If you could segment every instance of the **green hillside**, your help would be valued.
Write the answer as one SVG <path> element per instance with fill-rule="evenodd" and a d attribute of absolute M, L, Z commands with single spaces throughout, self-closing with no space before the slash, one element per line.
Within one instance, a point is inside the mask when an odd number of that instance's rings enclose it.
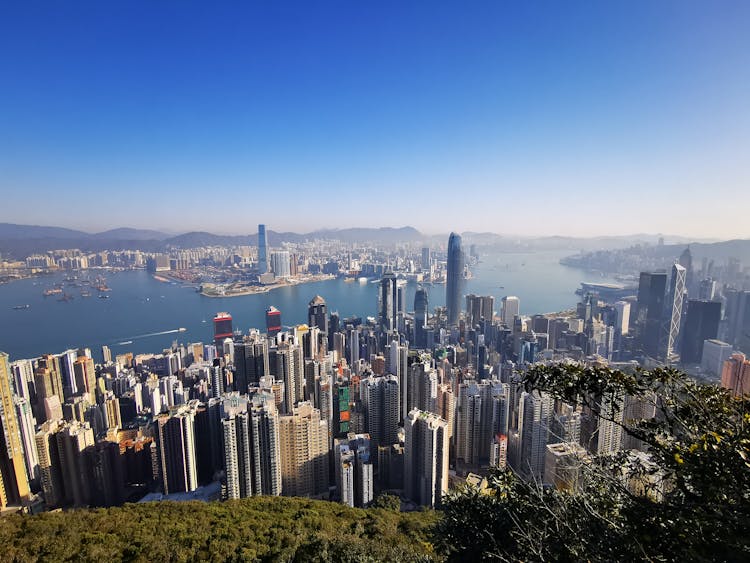
<path fill-rule="evenodd" d="M 117 508 L 40 514 L 33 516 L 15 515 L 0 519 L 0 558 L 4 561 L 188 561 L 201 560 L 224 561 L 439 561 L 427 539 L 428 529 L 438 518 L 432 511 L 405 513 L 384 509 L 353 509 L 337 503 L 294 498 L 257 497 L 223 503 L 173 502 L 132 504 Z"/>

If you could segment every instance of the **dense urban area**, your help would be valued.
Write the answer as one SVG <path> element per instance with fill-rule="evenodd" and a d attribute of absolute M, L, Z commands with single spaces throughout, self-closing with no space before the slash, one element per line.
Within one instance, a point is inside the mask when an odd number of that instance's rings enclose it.
<path fill-rule="evenodd" d="M 319 294 L 310 298 L 307 324 L 285 327 L 276 307 L 266 311 L 266 326 L 244 332 L 236 330 L 229 311 L 215 314 L 213 342 L 180 343 L 154 354 L 113 353 L 104 345 L 99 362 L 87 347 L 22 359 L 0 355 L 0 393 L 3 403 L 2 506 L 34 513 L 59 508 L 120 505 L 127 501 L 239 499 L 256 495 L 282 495 L 339 501 L 352 507 L 368 507 L 383 493 L 397 496 L 402 510 L 440 506 L 445 493 L 462 483 L 485 488 L 491 468 L 509 468 L 522 479 L 562 489 L 575 488 L 584 459 L 622 451 L 647 459 L 643 441 L 623 431 L 625 421 L 654 419 L 659 401 L 624 395 L 617 400 L 601 398 L 592 406 L 557 400 L 552 394 L 525 389 L 520 383 L 530 366 L 558 364 L 604 366 L 629 372 L 676 365 L 706 382 L 717 382 L 737 396 L 750 390 L 750 363 L 743 354 L 750 352 L 750 299 L 746 272 L 736 260 L 696 267 L 686 247 L 667 271 L 641 272 L 636 286 L 582 283 L 577 310 L 528 317 L 522 314 L 519 297 L 463 296 L 462 287 L 478 252 L 463 248 L 461 237 L 452 233 L 445 252 L 425 247 L 415 252 L 355 251 L 340 242 L 310 243 L 283 250 L 270 250 L 261 224 L 257 247 L 189 249 L 170 253 L 57 251 L 27 257 L 24 266 L 33 275 L 56 269 L 71 272 L 59 289 L 45 290 L 65 297 L 72 288 L 107 296 L 107 285 L 84 276 L 88 269 L 146 267 L 157 277 L 193 282 L 198 290 L 231 294 L 239 286 L 257 290 L 280 283 L 302 283 L 307 276 L 336 275 L 378 281 L 377 318 L 340 318 Z M 446 306 L 431 309 L 427 289 L 445 282 Z M 421 284 L 412 303 L 404 302 L 408 283 Z"/>

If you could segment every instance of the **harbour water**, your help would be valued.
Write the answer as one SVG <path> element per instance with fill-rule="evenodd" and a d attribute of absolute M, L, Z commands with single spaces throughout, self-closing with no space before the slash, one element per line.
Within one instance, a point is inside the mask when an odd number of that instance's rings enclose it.
<path fill-rule="evenodd" d="M 217 311 L 227 311 L 233 316 L 235 329 L 264 328 L 266 308 L 273 305 L 281 311 L 284 326 L 306 322 L 308 301 L 318 293 L 326 299 L 329 311 L 338 311 L 342 319 L 349 316 L 375 316 L 377 308 L 377 284 L 348 283 L 341 279 L 322 281 L 274 290 L 267 293 L 227 298 L 211 298 L 202 296 L 191 287 L 157 281 L 145 270 L 105 274 L 110 291 L 107 299 L 100 299 L 94 288 L 65 287 L 65 291 L 74 299 L 59 302 L 59 295 L 44 297 L 42 293 L 70 274 L 58 274 L 0 285 L 0 349 L 15 359 L 36 357 L 44 353 L 57 353 L 66 349 L 89 346 L 98 361 L 101 357 L 101 345 L 108 345 L 114 354 L 130 351 L 136 353 L 158 352 L 175 341 L 209 343 L 212 338 L 212 318 Z M 573 307 L 578 299 L 574 292 L 582 281 L 615 282 L 612 278 L 598 277 L 594 280 L 583 271 L 560 265 L 558 261 L 570 251 L 527 253 L 502 253 L 483 255 L 480 263 L 473 267 L 473 278 L 466 281 L 464 293 L 496 296 L 496 311 L 504 294 L 520 297 L 522 315 L 557 311 Z M 445 303 L 445 285 L 428 286 L 430 310 Z M 410 284 L 407 291 L 407 309 L 412 309 L 416 285 Z M 91 289 L 91 297 L 80 296 L 82 289 Z M 20 309 L 13 308 L 27 303 L 31 307 Z M 183 326 L 187 331 L 177 332 Z"/>

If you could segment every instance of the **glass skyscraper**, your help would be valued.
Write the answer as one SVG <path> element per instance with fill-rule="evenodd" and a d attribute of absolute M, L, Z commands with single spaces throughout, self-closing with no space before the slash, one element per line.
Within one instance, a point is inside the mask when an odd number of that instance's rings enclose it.
<path fill-rule="evenodd" d="M 268 272 L 269 264 L 268 259 L 267 238 L 265 226 L 264 224 L 258 224 L 258 270 L 260 274 L 264 274 Z"/>
<path fill-rule="evenodd" d="M 461 236 L 456 233 L 451 233 L 449 239 L 447 257 L 446 303 L 448 322 L 450 326 L 456 325 L 459 319 L 461 307 L 461 295 L 464 265 L 464 259 Z"/>

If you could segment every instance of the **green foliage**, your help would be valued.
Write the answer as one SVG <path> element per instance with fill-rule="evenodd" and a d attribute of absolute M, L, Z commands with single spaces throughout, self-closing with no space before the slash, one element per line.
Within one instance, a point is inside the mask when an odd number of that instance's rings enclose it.
<path fill-rule="evenodd" d="M 399 497 L 395 495 L 389 494 L 379 494 L 374 500 L 371 505 L 374 508 L 381 508 L 396 511 L 396 512 L 400 511 L 401 502 Z"/>
<path fill-rule="evenodd" d="M 521 481 L 510 472 L 497 472 L 490 476 L 488 494 L 469 489 L 453 491 L 444 502 L 444 516 L 435 527 L 436 546 L 452 560 L 514 560 L 601 561 L 624 560 L 679 561 L 750 560 L 750 414 L 750 397 L 736 398 L 718 387 L 698 384 L 674 369 L 638 370 L 631 374 L 603 367 L 564 364 L 534 366 L 526 373 L 522 382 L 527 391 L 542 391 L 567 402 L 586 406 L 595 416 L 606 418 L 613 411 L 600 408 L 605 401 L 621 409 L 625 396 L 656 404 L 656 417 L 621 423 L 625 432 L 645 443 L 650 456 L 646 459 L 624 452 L 598 457 L 580 467 L 584 475 L 580 488 L 574 492 L 556 491 Z"/>
<path fill-rule="evenodd" d="M 435 512 L 401 513 L 383 509 L 354 509 L 335 503 L 283 497 L 256 497 L 222 503 L 174 502 L 132 504 L 117 508 L 48 513 L 33 516 L 15 515 L 0 519 L 0 542 L 3 561 L 187 561 L 203 560 L 220 561 L 433 561 L 441 559 L 433 551 L 428 539 L 428 531 L 438 518 Z M 409 534 L 402 533 L 408 527 Z"/>

